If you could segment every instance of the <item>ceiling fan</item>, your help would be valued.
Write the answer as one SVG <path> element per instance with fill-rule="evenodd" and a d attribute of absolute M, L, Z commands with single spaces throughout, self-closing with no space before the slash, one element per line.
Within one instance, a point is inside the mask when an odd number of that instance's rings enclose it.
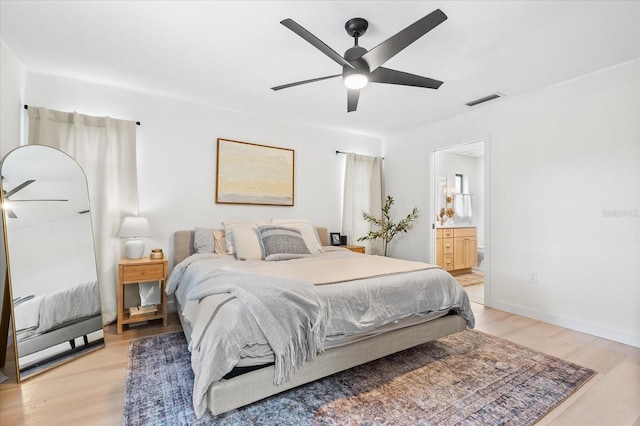
<path fill-rule="evenodd" d="M 65 202 L 69 200 L 65 199 L 31 199 L 13 200 L 9 200 L 9 197 L 15 194 L 23 189 L 29 185 L 35 182 L 35 180 L 31 179 L 25 181 L 11 190 L 6 192 L 3 188 L 3 195 L 5 203 L 8 202 L 14 203 L 17 202 L 39 202 L 43 201 L 48 202 L 48 201 L 61 202 Z M 14 211 L 10 208 L 5 206 L 5 210 L 9 218 L 18 218 Z"/>
<path fill-rule="evenodd" d="M 295 86 L 342 76 L 348 90 L 347 97 L 347 112 L 356 111 L 361 88 L 366 86 L 368 82 L 393 84 L 436 89 L 440 87 L 442 81 L 382 67 L 384 63 L 415 41 L 447 19 L 446 15 L 441 10 L 437 9 L 391 37 L 369 51 L 358 45 L 358 40 L 366 31 L 368 27 L 368 20 L 361 18 L 352 18 L 344 26 L 348 34 L 355 39 L 355 44 L 345 52 L 344 58 L 315 36 L 292 19 L 284 19 L 281 24 L 290 29 L 330 58 L 343 67 L 343 73 L 301 81 L 278 86 L 271 88 L 275 91 Z"/>

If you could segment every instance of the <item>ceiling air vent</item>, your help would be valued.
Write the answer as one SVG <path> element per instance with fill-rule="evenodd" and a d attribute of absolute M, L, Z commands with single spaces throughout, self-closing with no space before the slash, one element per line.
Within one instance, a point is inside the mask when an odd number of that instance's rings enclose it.
<path fill-rule="evenodd" d="M 471 107 L 476 105 L 482 103 L 504 96 L 503 94 L 497 92 L 490 95 L 466 103 L 467 106 Z"/>

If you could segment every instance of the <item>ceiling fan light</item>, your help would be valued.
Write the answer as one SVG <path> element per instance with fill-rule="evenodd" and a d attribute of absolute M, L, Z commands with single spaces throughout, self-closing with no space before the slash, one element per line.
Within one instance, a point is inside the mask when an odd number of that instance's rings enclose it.
<path fill-rule="evenodd" d="M 347 88 L 352 89 L 360 89 L 366 86 L 368 82 L 368 78 L 366 75 L 358 73 L 352 73 L 344 77 L 344 83 Z"/>

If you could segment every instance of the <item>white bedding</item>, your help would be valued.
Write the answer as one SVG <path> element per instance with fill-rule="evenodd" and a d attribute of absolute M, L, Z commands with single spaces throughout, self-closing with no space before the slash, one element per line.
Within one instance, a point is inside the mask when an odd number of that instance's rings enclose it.
<path fill-rule="evenodd" d="M 16 330 L 18 341 L 48 332 L 75 321 L 100 314 L 101 310 L 99 290 L 97 280 L 85 283 L 78 284 L 50 294 L 31 298 L 24 298 L 24 302 L 16 303 L 14 307 Z"/>
<path fill-rule="evenodd" d="M 199 417 L 206 409 L 205 395 L 210 384 L 219 380 L 243 359 L 264 359 L 272 354 L 264 334 L 241 302 L 225 293 L 213 294 L 200 300 L 190 301 L 188 296 L 203 276 L 213 269 L 266 274 L 272 277 L 302 278 L 313 283 L 324 284 L 313 287 L 327 308 L 326 342 L 371 333 L 384 326 L 390 327 L 394 322 L 421 315 L 437 317 L 451 310 L 464 317 L 469 327 L 475 326 L 467 294 L 451 275 L 438 267 L 419 262 L 411 262 L 375 256 L 365 256 L 347 251 L 335 251 L 283 262 L 246 261 L 242 263 L 227 255 L 200 254 L 189 257 L 175 267 L 168 281 L 167 293 L 174 293 L 183 309 L 183 316 L 192 328 L 190 347 L 197 384 L 194 389 L 194 407 Z M 327 283 L 346 279 L 345 283 Z M 288 275 L 287 269 L 293 271 L 292 276 Z M 356 275 L 367 278 L 356 279 Z"/>

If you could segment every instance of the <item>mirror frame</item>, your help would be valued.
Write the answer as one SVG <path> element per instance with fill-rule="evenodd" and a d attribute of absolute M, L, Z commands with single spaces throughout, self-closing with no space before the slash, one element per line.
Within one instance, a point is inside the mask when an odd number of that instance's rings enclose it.
<path fill-rule="evenodd" d="M 43 145 L 24 145 L 14 149 L 4 156 L 0 162 L 0 172 L 3 167 L 7 158 L 15 151 L 31 147 L 45 148 L 67 157 L 78 169 L 81 173 L 85 189 L 89 219 L 89 229 L 93 253 L 95 272 L 95 279 L 98 291 L 98 305 L 100 309 L 100 324 L 102 328 L 98 328 L 90 333 L 102 331 L 102 336 L 89 343 L 86 336 L 91 333 L 84 334 L 85 349 L 59 359 L 45 362 L 44 366 L 38 367 L 26 374 L 22 374 L 19 361 L 18 340 L 16 334 L 15 307 L 13 296 L 13 284 L 12 280 L 10 254 L 8 237 L 9 233 L 5 205 L 6 200 L 3 182 L 4 178 L 0 179 L 0 206 L 2 218 L 1 224 L 2 228 L 2 247 L 5 251 L 0 262 L 6 268 L 4 285 L 2 289 L 3 294 L 2 305 L 0 313 L 0 368 L 5 367 L 8 348 L 9 338 L 13 338 L 13 348 L 16 379 L 18 383 L 89 354 L 105 347 L 104 329 L 102 317 L 101 288 L 98 272 L 93 224 L 90 212 L 91 208 L 86 177 L 83 169 L 72 157 L 62 151 L 55 148 Z M 75 343 L 71 343 L 71 350 L 75 350 Z M 12 329 L 9 334 L 9 325 Z M 48 349 L 44 348 L 37 351 Z"/>

